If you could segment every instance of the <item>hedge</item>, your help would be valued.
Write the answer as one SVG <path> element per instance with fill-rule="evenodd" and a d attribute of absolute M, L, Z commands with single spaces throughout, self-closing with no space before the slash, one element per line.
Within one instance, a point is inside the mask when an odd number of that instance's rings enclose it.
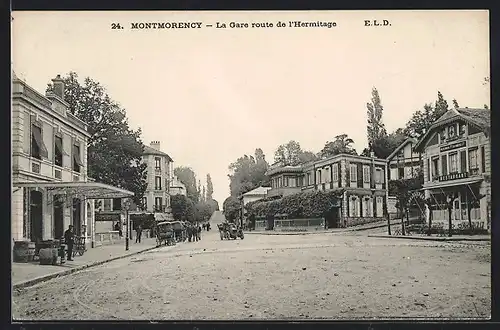
<path fill-rule="evenodd" d="M 282 198 L 267 198 L 248 203 L 245 207 L 249 216 L 260 217 L 265 217 L 270 214 L 274 215 L 281 214 L 287 214 L 289 218 L 316 218 L 323 217 L 325 212 L 329 210 L 335 202 L 342 198 L 344 190 L 335 190 L 333 191 L 313 191 L 301 192 L 289 195 Z"/>

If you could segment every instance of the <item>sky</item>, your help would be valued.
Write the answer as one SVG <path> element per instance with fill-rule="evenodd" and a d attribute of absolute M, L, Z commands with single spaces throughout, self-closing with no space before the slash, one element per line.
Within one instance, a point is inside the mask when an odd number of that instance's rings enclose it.
<path fill-rule="evenodd" d="M 161 141 L 161 149 L 173 158 L 176 166 L 190 166 L 204 184 L 207 172 L 211 175 L 214 187 L 214 198 L 221 204 L 229 195 L 228 165 L 245 154 L 253 154 L 256 148 L 262 148 L 269 162 L 273 164 L 274 152 L 280 144 L 296 139 L 305 150 L 317 152 L 337 135 L 345 133 L 354 140 L 357 151 L 361 152 L 367 144 L 366 129 L 366 103 L 370 101 L 372 87 L 378 88 L 384 109 L 383 121 L 388 131 L 403 127 L 415 111 L 423 108 L 423 104 L 436 101 L 438 89 L 450 105 L 455 97 L 462 108 L 490 106 L 490 89 L 483 79 L 489 76 L 489 17 L 487 11 L 326 11 L 277 12 L 12 12 L 12 65 L 16 74 L 41 93 L 56 75 L 75 71 L 81 79 L 88 76 L 101 83 L 111 97 L 126 109 L 130 125 L 135 129 L 142 128 L 142 142 Z M 201 29 L 131 29 L 131 23 L 148 22 L 189 22 L 203 22 Z M 337 23 L 334 28 L 302 28 L 276 27 L 277 22 L 293 21 Z M 229 28 L 230 22 L 271 22 L 274 28 Z M 365 26 L 365 20 L 388 20 L 390 26 Z M 228 28 L 222 30 L 205 25 L 225 22 Z M 124 29 L 111 29 L 111 23 L 119 23 Z"/>

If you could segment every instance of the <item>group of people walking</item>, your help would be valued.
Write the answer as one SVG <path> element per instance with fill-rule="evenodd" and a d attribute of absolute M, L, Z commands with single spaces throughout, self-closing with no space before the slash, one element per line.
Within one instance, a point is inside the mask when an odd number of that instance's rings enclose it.
<path fill-rule="evenodd" d="M 188 241 L 190 242 L 194 241 L 193 242 L 201 240 L 201 236 L 202 228 L 199 224 L 189 224 L 186 229 L 187 231 Z"/>

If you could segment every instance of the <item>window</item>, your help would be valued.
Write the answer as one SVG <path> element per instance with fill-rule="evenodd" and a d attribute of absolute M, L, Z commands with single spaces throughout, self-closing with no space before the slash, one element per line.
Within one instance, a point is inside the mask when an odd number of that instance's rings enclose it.
<path fill-rule="evenodd" d="M 372 208 L 371 203 L 372 205 L 371 200 L 369 197 L 365 197 L 363 203 L 363 217 L 370 217 L 372 212 L 371 213 Z"/>
<path fill-rule="evenodd" d="M 54 164 L 61 167 L 63 166 L 63 141 L 62 137 L 58 136 L 55 136 L 54 140 L 55 144 L 54 149 Z"/>
<path fill-rule="evenodd" d="M 42 131 L 40 126 L 33 124 L 32 123 L 31 140 L 31 156 L 38 159 L 41 159 L 42 157 L 47 158 L 48 156 L 48 152 L 46 147 L 43 141 L 42 135 Z"/>
<path fill-rule="evenodd" d="M 440 143 L 444 143 L 446 140 L 446 129 L 443 129 L 440 133 Z"/>
<path fill-rule="evenodd" d="M 159 157 L 155 157 L 155 170 L 161 170 L 161 158 Z"/>
<path fill-rule="evenodd" d="M 455 137 L 456 129 L 455 125 L 450 125 L 448 128 L 448 134 L 449 138 L 451 138 Z"/>
<path fill-rule="evenodd" d="M 352 217 L 356 217 L 358 216 L 359 204 L 358 197 L 356 196 L 352 196 L 349 201 L 349 216 Z"/>
<path fill-rule="evenodd" d="M 121 198 L 114 198 L 113 201 L 113 211 L 118 211 L 122 209 L 121 204 Z"/>
<path fill-rule="evenodd" d="M 381 169 L 380 168 L 376 168 L 375 175 L 375 183 L 377 184 L 381 184 L 383 181 L 383 173 Z"/>
<path fill-rule="evenodd" d="M 141 206 L 143 210 L 146 210 L 147 208 L 147 197 L 142 197 L 141 201 L 142 203 L 143 204 Z"/>
<path fill-rule="evenodd" d="M 474 149 L 469 149 L 469 170 L 476 175 L 479 169 L 478 148 L 472 148 Z"/>
<path fill-rule="evenodd" d="M 457 173 L 458 171 L 458 156 L 456 152 L 454 153 L 450 153 L 449 155 L 450 169 L 450 173 Z"/>
<path fill-rule="evenodd" d="M 78 172 L 80 172 L 81 168 L 83 165 L 82 161 L 81 160 L 81 155 L 80 146 L 76 144 L 75 144 L 73 148 L 73 171 Z"/>
<path fill-rule="evenodd" d="M 334 182 L 338 181 L 338 166 L 339 165 L 335 164 L 333 166 L 333 180 Z"/>
<path fill-rule="evenodd" d="M 311 179 L 311 174 L 309 173 L 307 173 L 306 184 L 306 185 L 310 185 Z"/>
<path fill-rule="evenodd" d="M 366 183 L 370 183 L 370 167 L 368 166 L 363 166 L 363 182 Z"/>
<path fill-rule="evenodd" d="M 431 170 L 432 174 L 432 178 L 435 179 L 439 174 L 439 156 L 436 156 L 432 158 L 432 166 Z"/>
<path fill-rule="evenodd" d="M 161 211 L 162 209 L 162 197 L 155 197 L 155 211 Z"/>
<path fill-rule="evenodd" d="M 441 170 L 441 175 L 446 175 L 448 174 L 447 163 L 448 165 L 447 155 L 442 155 L 441 162 L 442 172 Z"/>
<path fill-rule="evenodd" d="M 160 190 L 162 189 L 161 185 L 162 183 L 161 176 L 156 176 L 155 179 L 155 190 Z"/>
<path fill-rule="evenodd" d="M 398 179 L 403 179 L 404 177 L 404 167 L 399 167 L 398 170 Z"/>
<path fill-rule="evenodd" d="M 170 191 L 169 187 L 170 188 L 168 177 L 167 179 L 166 177 L 165 182 L 165 189 L 168 191 Z"/>
<path fill-rule="evenodd" d="M 112 207 L 111 209 L 111 200 L 109 199 L 104 199 L 104 211 L 111 211 Z"/>
<path fill-rule="evenodd" d="M 357 166 L 355 164 L 351 164 L 350 167 L 350 181 L 353 182 L 357 182 Z"/>
<path fill-rule="evenodd" d="M 322 172 L 323 171 L 319 170 L 317 172 L 317 182 L 315 183 L 320 184 L 322 183 Z"/>

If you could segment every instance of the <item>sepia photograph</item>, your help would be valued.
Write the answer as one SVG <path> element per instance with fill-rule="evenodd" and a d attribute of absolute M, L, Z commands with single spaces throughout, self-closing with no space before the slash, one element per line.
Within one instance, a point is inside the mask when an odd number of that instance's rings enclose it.
<path fill-rule="evenodd" d="M 12 322 L 51 321 L 284 320 L 489 320 L 491 316 L 491 184 L 490 19 L 488 10 L 356 10 L 348 11 L 12 11 L 11 16 L 11 240 Z"/>

